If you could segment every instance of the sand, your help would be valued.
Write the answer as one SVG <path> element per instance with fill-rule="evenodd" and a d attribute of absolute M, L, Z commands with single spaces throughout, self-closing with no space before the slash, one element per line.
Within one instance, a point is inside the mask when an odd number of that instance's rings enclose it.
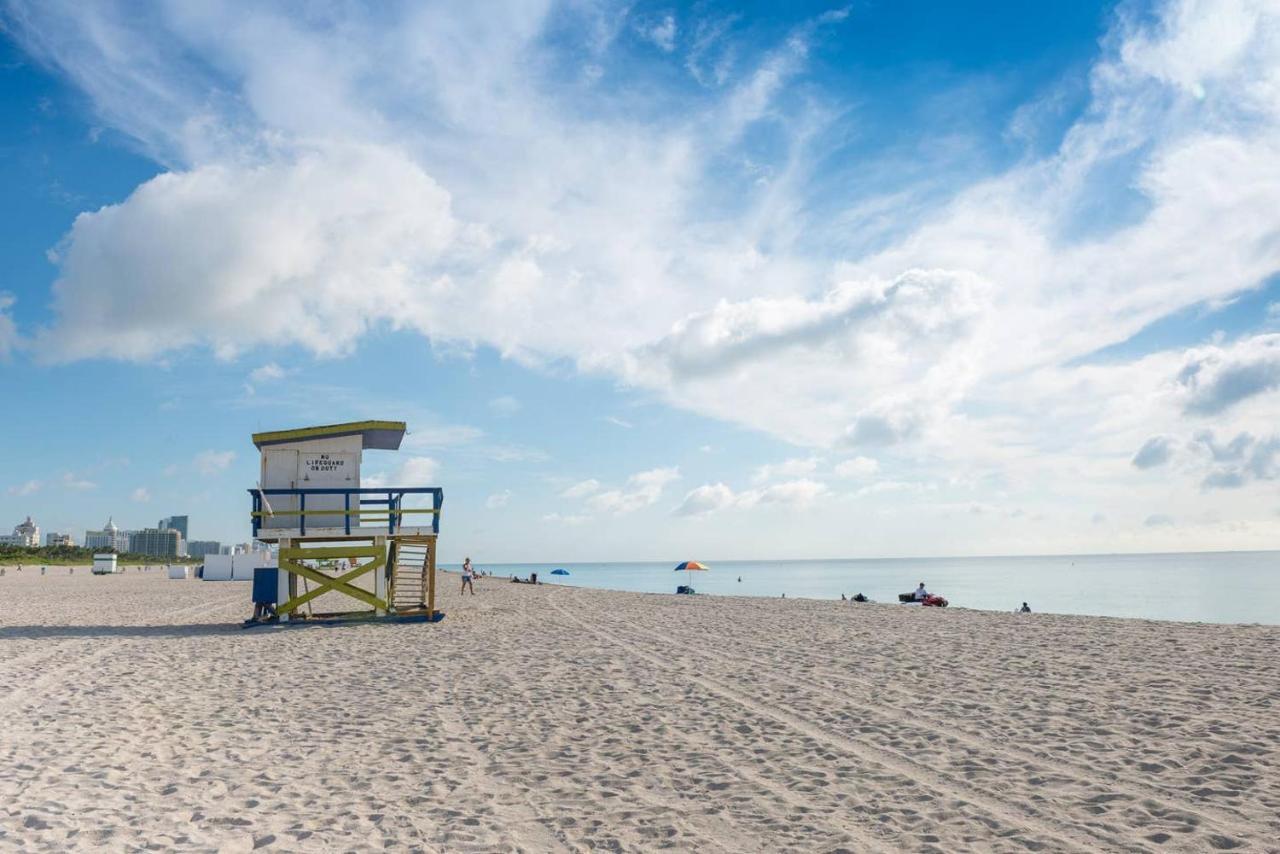
<path fill-rule="evenodd" d="M 249 613 L 248 584 L 167 580 L 160 571 L 105 577 L 8 571 L 0 586 L 0 849 L 66 849 L 549 851 L 555 850 L 840 851 L 1280 851 L 1280 629 L 778 600 L 643 595 L 477 581 L 478 596 L 458 600 L 455 576 L 443 576 L 444 623 L 242 631 L 234 623 Z"/>

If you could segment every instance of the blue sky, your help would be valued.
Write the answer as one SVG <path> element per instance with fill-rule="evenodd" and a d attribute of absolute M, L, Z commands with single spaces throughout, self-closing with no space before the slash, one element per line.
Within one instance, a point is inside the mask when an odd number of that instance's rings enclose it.
<path fill-rule="evenodd" d="M 411 432 L 400 454 L 369 454 L 365 470 L 387 479 L 427 478 L 446 489 L 445 556 L 495 561 L 979 554 L 1273 547 L 1280 530 L 1276 421 L 1280 383 L 1280 48 L 1275 7 L 1265 2 L 1015 3 L 692 4 L 573 2 L 379 4 L 374 11 L 287 3 L 1 3 L 0 13 L 0 369 L 11 408 L 0 434 L 15 453 L 0 478 L 0 524 L 32 514 L 46 531 L 143 525 L 188 512 L 193 537 L 243 541 L 256 465 L 252 431 L 365 418 L 405 419 Z"/>

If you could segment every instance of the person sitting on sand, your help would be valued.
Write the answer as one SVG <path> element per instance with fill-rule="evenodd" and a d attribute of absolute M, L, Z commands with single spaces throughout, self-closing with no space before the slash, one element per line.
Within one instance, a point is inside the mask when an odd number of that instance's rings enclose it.
<path fill-rule="evenodd" d="M 475 595 L 473 580 L 475 572 L 469 557 L 466 557 L 462 568 L 462 587 L 459 595 L 464 594 L 469 587 L 472 595 Z"/>
<path fill-rule="evenodd" d="M 1031 613 L 1031 610 L 1027 602 L 1024 601 L 1020 609 L 1019 608 L 1020 613 Z"/>
<path fill-rule="evenodd" d="M 845 594 L 843 592 L 841 595 L 841 601 L 847 601 L 847 598 Z"/>
<path fill-rule="evenodd" d="M 921 581 L 918 587 L 914 592 L 913 597 L 915 601 L 923 601 L 929 595 L 925 587 L 925 583 Z"/>

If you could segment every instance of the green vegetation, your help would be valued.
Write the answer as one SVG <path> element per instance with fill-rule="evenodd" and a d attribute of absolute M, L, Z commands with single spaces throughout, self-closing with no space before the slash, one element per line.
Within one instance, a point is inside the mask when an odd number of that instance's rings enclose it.
<path fill-rule="evenodd" d="M 92 565 L 94 553 L 100 553 L 104 550 L 72 546 L 56 546 L 31 548 L 8 545 L 0 545 L 0 565 Z M 152 565 L 165 563 L 198 564 L 202 562 L 202 558 L 160 556 L 127 553 L 122 553 L 117 556 L 118 565 Z"/>

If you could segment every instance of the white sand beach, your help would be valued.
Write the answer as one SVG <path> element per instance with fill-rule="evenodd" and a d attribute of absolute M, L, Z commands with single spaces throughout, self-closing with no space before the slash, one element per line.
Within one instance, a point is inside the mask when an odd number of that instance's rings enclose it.
<path fill-rule="evenodd" d="M 1198 625 L 805 601 L 643 595 L 477 581 L 478 596 L 458 600 L 452 575 L 442 575 L 444 621 L 436 625 L 378 625 L 240 630 L 250 610 L 248 584 L 167 580 L 159 571 L 104 577 L 8 571 L 0 586 L 0 848 L 45 851 L 76 849 L 545 851 L 632 850 L 763 851 L 1280 851 L 1280 627 Z"/>

